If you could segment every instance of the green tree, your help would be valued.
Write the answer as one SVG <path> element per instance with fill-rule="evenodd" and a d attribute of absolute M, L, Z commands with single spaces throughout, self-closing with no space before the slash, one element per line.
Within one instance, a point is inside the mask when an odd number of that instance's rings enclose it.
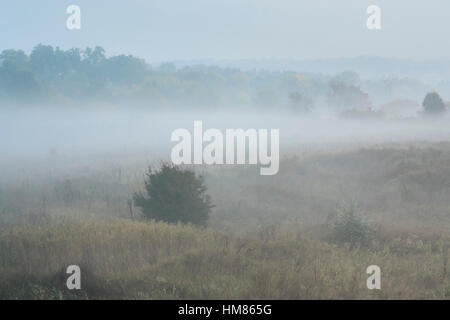
<path fill-rule="evenodd" d="M 144 79 L 146 72 L 147 66 L 145 60 L 137 58 L 133 56 L 129 55 L 120 55 L 112 57 L 107 60 L 105 68 L 107 77 L 111 80 L 113 84 L 125 85 L 128 84 L 135 84 L 140 82 Z"/>
<path fill-rule="evenodd" d="M 9 60 L 4 61 L 0 70 L 0 86 L 6 94 L 7 96 L 24 98 L 25 99 L 34 97 L 38 97 L 41 92 L 42 88 L 38 81 L 34 76 L 32 72 L 23 69 L 13 62 Z"/>
<path fill-rule="evenodd" d="M 164 221 L 172 223 L 180 222 L 185 223 L 191 223 L 196 225 L 205 226 L 212 208 L 210 196 L 206 194 L 206 189 L 202 176 L 197 176 L 193 171 L 185 169 L 181 167 L 168 164 L 163 164 L 159 170 L 153 171 L 151 166 L 146 174 L 145 187 L 146 194 L 138 193 L 134 193 L 134 201 L 136 205 L 141 208 L 142 212 L 146 218 Z"/>
<path fill-rule="evenodd" d="M 47 80 L 52 78 L 55 72 L 54 50 L 52 46 L 45 45 L 39 44 L 33 50 L 30 55 L 30 61 L 33 72 L 41 79 Z"/>
<path fill-rule="evenodd" d="M 349 243 L 353 247 L 358 243 L 363 246 L 368 246 L 373 238 L 374 236 L 374 232 L 370 226 L 365 222 L 359 214 L 359 210 L 356 205 L 357 204 L 352 203 L 352 204 L 343 206 L 338 212 L 337 216 L 336 216 L 332 225 L 333 231 L 333 238 L 335 242 L 342 243 Z"/>
<path fill-rule="evenodd" d="M 96 65 L 96 66 L 100 65 L 105 62 L 106 58 L 105 54 L 105 50 L 101 47 L 100 46 L 96 46 L 93 50 L 89 47 L 88 47 L 83 51 L 83 55 L 84 61 L 85 62 L 91 65 Z"/>
<path fill-rule="evenodd" d="M 290 103 L 294 110 L 298 112 L 305 113 L 309 112 L 312 110 L 313 106 L 313 102 L 308 96 L 304 95 L 299 92 L 290 92 L 289 97 Z"/>
<path fill-rule="evenodd" d="M 445 113 L 447 109 L 445 104 L 440 96 L 437 92 L 431 92 L 426 95 L 422 104 L 424 110 L 423 110 L 425 115 L 432 116 L 437 116 L 441 115 Z"/>
<path fill-rule="evenodd" d="M 28 64 L 29 60 L 27 55 L 21 50 L 16 50 L 11 49 L 7 50 L 4 50 L 0 55 L 0 59 L 2 62 L 2 64 L 7 63 L 11 64 L 12 66 L 13 64 L 16 69 L 28 69 Z"/>
<path fill-rule="evenodd" d="M 343 83 L 343 82 L 332 80 L 330 83 L 330 90 L 327 98 L 329 103 L 336 106 L 341 109 L 355 109 L 366 110 L 372 106 L 368 94 L 362 91 L 359 87 L 355 86 L 350 86 Z"/>

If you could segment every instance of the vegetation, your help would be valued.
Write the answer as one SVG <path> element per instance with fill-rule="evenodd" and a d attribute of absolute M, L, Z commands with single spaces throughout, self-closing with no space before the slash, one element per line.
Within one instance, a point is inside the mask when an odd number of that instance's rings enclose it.
<path fill-rule="evenodd" d="M 447 253 L 450 242 L 448 208 L 450 144 L 446 143 L 367 147 L 360 150 L 305 154 L 283 160 L 279 175 L 261 181 L 250 168 L 204 168 L 205 183 L 216 206 L 211 212 L 208 227 L 151 221 L 129 215 L 127 201 L 130 189 L 141 189 L 141 168 L 111 169 L 100 168 L 87 175 L 28 177 L 24 181 L 8 182 L 2 179 L 0 186 L 0 298 L 7 299 L 316 299 L 449 299 L 450 281 L 447 270 Z M 67 291 L 65 267 L 72 264 L 80 265 L 82 272 L 82 290 Z M 367 290 L 366 285 L 366 267 L 374 264 L 380 266 L 382 273 L 382 290 Z M 358 205 L 342 206 L 335 216 L 335 207 L 344 200 L 352 204 L 351 199 L 358 199 Z"/>
<path fill-rule="evenodd" d="M 426 95 L 423 101 L 422 105 L 424 109 L 424 114 L 428 116 L 439 116 L 444 114 L 447 110 L 447 108 L 444 102 L 440 96 L 437 92 L 431 92 Z"/>
<path fill-rule="evenodd" d="M 358 74 L 348 71 L 332 76 L 292 71 L 243 70 L 201 65 L 180 67 L 168 62 L 155 65 L 151 65 L 143 59 L 130 55 L 107 56 L 105 50 L 101 47 L 63 50 L 57 47 L 39 44 L 28 54 L 21 50 L 8 49 L 0 53 L 0 105 L 19 104 L 29 105 L 35 103 L 65 105 L 73 103 L 85 105 L 100 101 L 104 104 L 126 104 L 150 109 L 183 108 L 189 109 L 196 108 L 215 110 L 219 108 L 241 108 L 272 110 L 283 108 L 294 112 L 307 113 L 322 106 L 324 100 L 338 111 L 350 109 L 366 110 L 377 102 L 376 97 L 381 97 L 382 103 L 394 99 L 409 98 L 420 99 L 426 93 L 427 87 L 419 81 L 405 78 L 390 78 L 377 81 L 361 80 Z"/>
<path fill-rule="evenodd" d="M 444 253 L 449 239 L 440 238 L 433 240 L 418 237 L 412 244 L 388 242 L 384 245 L 370 250 L 345 247 L 305 238 L 297 232 L 268 231 L 259 234 L 236 237 L 194 227 L 152 222 L 134 222 L 127 219 L 113 222 L 74 222 L 38 228 L 16 228 L 3 233 L 0 238 L 0 299 L 7 299 L 355 299 L 444 299 L 450 296 L 450 280 L 445 271 Z M 82 273 L 82 286 L 80 291 L 69 291 L 65 286 L 66 276 L 64 267 L 70 264 L 80 265 Z M 368 290 L 365 285 L 367 277 L 365 270 L 371 263 L 382 266 L 382 290 Z"/>
<path fill-rule="evenodd" d="M 206 226 L 207 221 L 210 212 L 213 207 L 211 204 L 210 196 L 206 194 L 206 189 L 202 176 L 196 176 L 193 171 L 169 164 L 163 164 L 159 170 L 153 172 L 151 167 L 146 175 L 145 188 L 147 194 L 137 193 L 133 196 L 136 206 L 140 207 L 145 217 L 159 221 L 190 223 L 202 226 Z"/>
<path fill-rule="evenodd" d="M 369 100 L 368 94 L 361 91 L 359 87 L 351 85 L 347 85 L 341 82 L 332 81 L 330 85 L 331 89 L 328 95 L 328 103 L 337 107 L 342 110 L 343 109 L 361 109 L 365 110 L 371 108 L 372 104 Z"/>
<path fill-rule="evenodd" d="M 309 147 L 281 159 L 279 175 L 260 177 L 251 166 L 195 166 L 191 169 L 164 164 L 157 170 L 149 168 L 142 187 L 142 165 L 129 148 L 109 167 L 104 167 L 100 156 L 86 166 L 63 151 L 59 156 L 57 146 L 41 159 L 46 165 L 32 163 L 27 169 L 21 167 L 23 160 L 6 159 L 0 181 L 0 299 L 161 299 L 287 299 L 340 298 L 357 299 L 450 298 L 450 280 L 447 273 L 450 219 L 450 143 L 407 143 L 361 146 L 355 141 L 357 147 Z M 196 107 L 210 108 L 253 107 L 278 110 L 285 106 L 292 112 L 307 114 L 325 103 L 345 119 L 383 119 L 383 114 L 372 107 L 374 95 L 385 99 L 411 92 L 420 100 L 429 89 L 419 82 L 409 79 L 362 80 L 352 71 L 332 76 L 260 70 L 245 71 L 207 66 L 179 67 L 173 64 L 150 65 L 142 59 L 127 55 L 108 57 L 102 47 L 65 50 L 39 44 L 29 55 L 19 50 L 5 50 L 0 55 L 0 106 L 32 101 L 64 106 L 69 102 L 100 101 L 104 103 L 129 102 L 151 108 Z M 65 285 L 67 265 L 78 264 L 82 271 L 82 291 L 68 291 Z M 447 110 L 438 93 L 428 93 L 423 102 L 424 114 L 440 116 Z M 375 264 L 382 269 L 382 291 L 366 290 L 366 267 Z M 336 206 L 344 202 L 353 205 L 340 207 L 336 215 Z M 13 123 L 7 114 L 4 123 Z"/>
<path fill-rule="evenodd" d="M 358 213 L 358 208 L 353 202 L 350 206 L 346 206 L 340 209 L 333 223 L 333 240 L 340 243 L 349 243 L 352 248 L 356 245 L 369 246 L 374 235 L 372 230 L 370 226 L 366 223 Z"/>

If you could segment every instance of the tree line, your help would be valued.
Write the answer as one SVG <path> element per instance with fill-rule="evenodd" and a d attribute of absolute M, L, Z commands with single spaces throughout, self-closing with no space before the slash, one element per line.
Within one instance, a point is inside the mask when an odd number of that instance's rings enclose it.
<path fill-rule="evenodd" d="M 378 96 L 384 101 L 412 95 L 421 100 L 428 90 L 426 86 L 417 80 L 391 77 L 377 81 L 361 80 L 357 73 L 348 71 L 332 76 L 291 71 L 271 71 L 259 69 L 243 71 L 236 68 L 222 68 L 215 66 L 195 65 L 178 68 L 172 63 L 150 64 L 143 59 L 130 55 L 107 56 L 105 50 L 101 47 L 63 50 L 57 47 L 39 44 L 28 54 L 21 50 L 10 49 L 0 52 L 0 104 L 24 102 L 60 103 L 81 103 L 96 99 L 102 102 L 121 102 L 155 108 L 166 107 L 175 108 L 202 107 L 209 108 L 252 107 L 268 109 L 284 107 L 297 112 L 306 113 L 326 104 L 339 111 L 356 109 L 363 110 L 371 109 Z"/>

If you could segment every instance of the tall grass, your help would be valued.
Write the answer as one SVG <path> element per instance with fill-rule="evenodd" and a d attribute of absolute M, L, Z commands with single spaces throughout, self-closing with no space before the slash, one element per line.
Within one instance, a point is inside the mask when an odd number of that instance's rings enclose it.
<path fill-rule="evenodd" d="M 297 233 L 284 233 L 249 235 L 245 237 L 236 237 L 194 227 L 151 222 L 133 222 L 126 219 L 113 222 L 90 222 L 53 225 L 49 227 L 17 228 L 2 233 L 0 239 L 0 297 L 4 299 L 24 298 L 29 299 L 97 299 L 116 298 L 139 299 L 321 299 L 359 299 L 448 298 L 450 283 L 445 272 L 443 240 L 414 239 L 412 243 L 406 241 L 396 247 L 386 243 L 367 250 L 306 238 Z M 80 265 L 82 272 L 82 290 L 74 292 L 64 287 L 67 276 L 64 269 L 73 264 Z M 379 265 L 382 270 L 382 290 L 369 290 L 365 287 L 367 278 L 366 267 L 373 264 Z"/>
<path fill-rule="evenodd" d="M 215 206 L 207 229 L 142 221 L 136 208 L 132 217 L 128 204 L 132 193 L 142 188 L 145 166 L 129 170 L 89 169 L 88 173 L 57 176 L 38 175 L 14 180 L 0 180 L 0 299 L 97 299 L 110 298 L 155 299 L 163 298 L 176 299 L 314 299 L 358 299 L 449 298 L 450 288 L 447 272 L 450 218 L 449 210 L 450 204 L 450 147 L 448 143 L 382 146 L 357 150 L 315 153 L 282 159 L 278 176 L 260 177 L 254 168 L 200 167 Z M 368 221 L 352 216 L 341 226 L 341 237 L 333 237 L 334 229 L 327 226 L 328 219 L 342 201 L 352 202 L 356 200 Z M 82 271 L 82 291 L 68 291 L 65 285 L 67 265 L 78 264 Z M 366 267 L 374 264 L 381 267 L 382 290 L 367 290 L 366 285 Z"/>

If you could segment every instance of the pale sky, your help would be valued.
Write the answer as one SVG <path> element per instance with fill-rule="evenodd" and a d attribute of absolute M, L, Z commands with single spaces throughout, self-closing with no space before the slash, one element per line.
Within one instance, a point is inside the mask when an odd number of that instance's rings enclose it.
<path fill-rule="evenodd" d="M 353 57 L 363 55 L 417 59 L 450 59 L 450 0 L 316 0 L 312 1 L 300 0 L 103 0 L 18 0 L 10 1 L 2 0 L 0 8 L 0 50 L 11 48 L 29 50 L 39 43 L 68 48 L 101 45 L 111 54 L 127 53 L 137 55 L 150 61 L 166 61 L 178 59 L 241 59 L 278 58 L 311 59 L 339 57 Z M 66 9 L 71 3 L 81 6 L 81 31 L 66 30 Z M 381 31 L 371 31 L 366 28 L 366 9 L 373 3 L 381 8 Z"/>

